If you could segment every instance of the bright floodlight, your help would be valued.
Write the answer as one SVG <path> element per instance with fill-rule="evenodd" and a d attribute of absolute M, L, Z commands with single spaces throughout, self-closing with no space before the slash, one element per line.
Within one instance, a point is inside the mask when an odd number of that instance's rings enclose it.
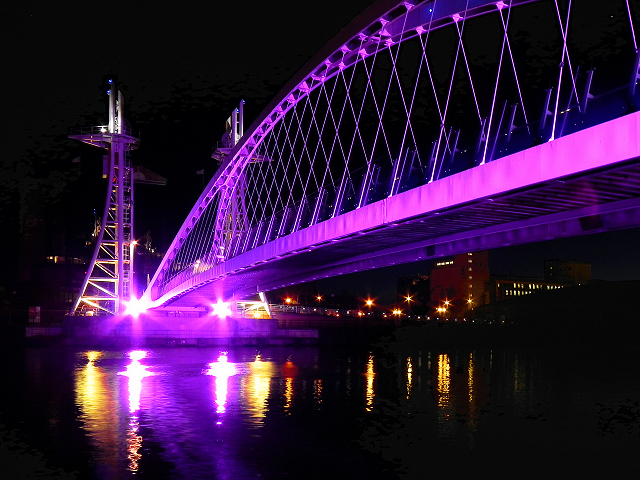
<path fill-rule="evenodd" d="M 130 315 L 135 318 L 139 316 L 139 315 L 147 310 L 147 306 L 145 302 L 140 299 L 136 299 L 135 297 L 132 297 L 129 302 L 125 302 L 125 316 Z"/>
<path fill-rule="evenodd" d="M 231 315 L 231 310 L 228 303 L 218 299 L 217 303 L 212 305 L 213 310 L 212 315 L 218 316 L 221 320 Z"/>

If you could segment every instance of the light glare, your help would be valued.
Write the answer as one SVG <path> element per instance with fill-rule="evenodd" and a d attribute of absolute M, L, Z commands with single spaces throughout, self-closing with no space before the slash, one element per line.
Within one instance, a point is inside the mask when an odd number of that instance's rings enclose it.
<path fill-rule="evenodd" d="M 213 310 L 212 315 L 218 316 L 221 320 L 231 315 L 231 311 L 229 303 L 218 300 L 217 303 L 212 305 Z"/>
<path fill-rule="evenodd" d="M 136 318 L 146 311 L 148 307 L 146 303 L 142 299 L 138 299 L 134 297 L 132 297 L 129 302 L 125 302 L 125 316 L 130 315 L 135 318 Z"/>

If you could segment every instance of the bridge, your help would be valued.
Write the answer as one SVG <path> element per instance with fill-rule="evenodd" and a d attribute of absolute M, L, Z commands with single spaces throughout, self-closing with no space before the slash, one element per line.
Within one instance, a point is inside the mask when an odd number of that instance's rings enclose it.
<path fill-rule="evenodd" d="M 326 277 L 476 250 L 640 226 L 640 99 L 636 87 L 640 74 L 636 33 L 639 6 L 628 0 L 615 0 L 595 11 L 577 0 L 455 0 L 413 1 L 379 0 L 358 16 L 302 67 L 246 130 L 241 103 L 229 120 L 227 134 L 211 156 L 222 163 L 181 227 L 141 300 L 148 306 L 199 307 Z"/>

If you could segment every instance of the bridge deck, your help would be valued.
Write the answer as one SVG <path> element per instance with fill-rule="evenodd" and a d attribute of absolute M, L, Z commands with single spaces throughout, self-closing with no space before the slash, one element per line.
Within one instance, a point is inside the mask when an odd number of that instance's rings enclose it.
<path fill-rule="evenodd" d="M 640 225 L 640 111 L 497 160 L 366 206 L 281 238 L 238 256 L 212 269 L 195 276 L 158 301 L 178 305 L 209 304 L 209 299 L 244 295 L 326 277 L 457 253 Z"/>

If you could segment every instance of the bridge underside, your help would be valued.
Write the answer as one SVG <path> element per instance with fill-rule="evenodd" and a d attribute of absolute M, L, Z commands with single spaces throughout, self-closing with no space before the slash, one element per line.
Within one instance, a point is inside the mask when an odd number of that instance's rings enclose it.
<path fill-rule="evenodd" d="M 640 113 L 634 113 L 500 159 L 366 206 L 281 238 L 245 253 L 196 276 L 155 302 L 180 306 L 208 305 L 216 299 L 237 298 L 311 280 L 472 251 L 640 226 Z"/>

